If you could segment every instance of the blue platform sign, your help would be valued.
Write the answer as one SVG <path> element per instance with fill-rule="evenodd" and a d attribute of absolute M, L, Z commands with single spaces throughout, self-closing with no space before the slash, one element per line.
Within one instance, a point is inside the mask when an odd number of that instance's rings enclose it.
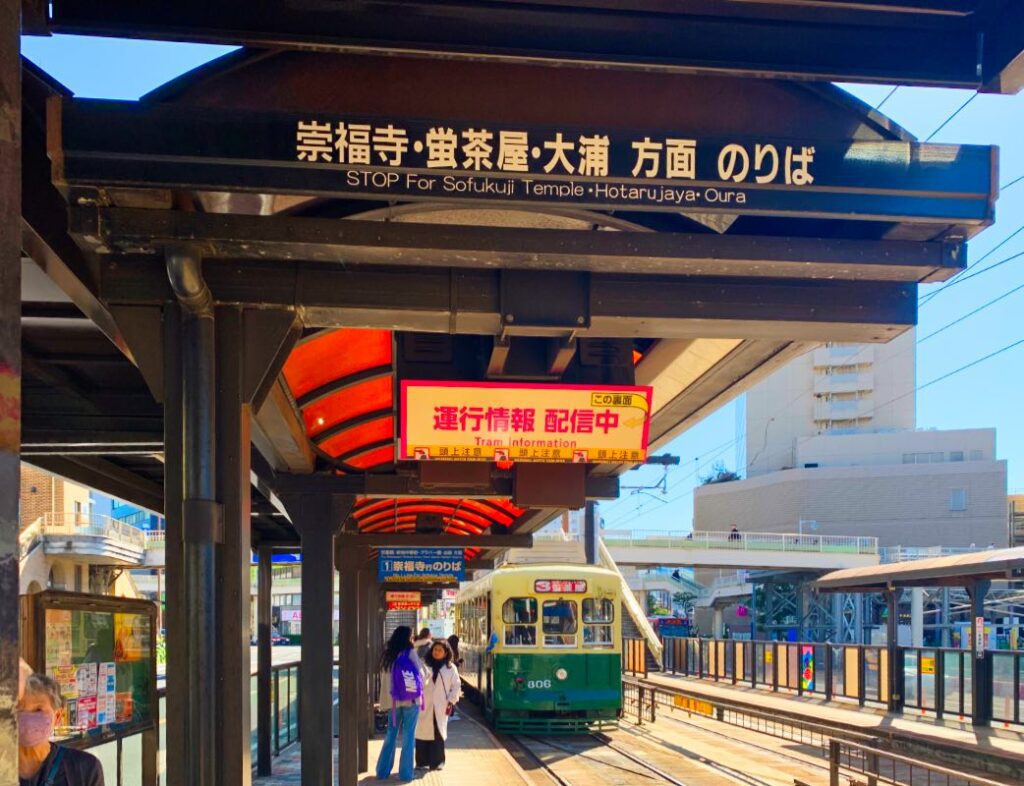
<path fill-rule="evenodd" d="M 378 577 L 381 582 L 451 583 L 464 580 L 465 570 L 464 549 L 454 548 L 379 548 Z"/>

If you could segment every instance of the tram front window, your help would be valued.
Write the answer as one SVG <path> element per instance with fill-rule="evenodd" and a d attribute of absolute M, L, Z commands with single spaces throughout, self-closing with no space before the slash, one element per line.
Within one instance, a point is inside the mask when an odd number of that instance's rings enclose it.
<path fill-rule="evenodd" d="M 542 624 L 544 636 L 544 647 L 574 647 L 576 643 L 577 621 L 577 605 L 575 601 L 557 600 L 552 600 L 543 602 L 543 609 Z"/>
<path fill-rule="evenodd" d="M 533 598 L 523 597 L 521 598 L 511 598 L 505 601 L 502 608 L 502 618 L 505 628 L 505 646 L 536 646 L 537 601 Z"/>
<path fill-rule="evenodd" d="M 583 600 L 583 643 L 587 646 L 613 646 L 612 625 L 614 618 L 614 603 L 608 599 L 600 599 L 588 598 Z"/>

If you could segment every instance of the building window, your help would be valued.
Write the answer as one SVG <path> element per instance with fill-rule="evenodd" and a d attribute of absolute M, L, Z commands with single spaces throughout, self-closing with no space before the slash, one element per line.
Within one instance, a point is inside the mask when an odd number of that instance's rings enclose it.
<path fill-rule="evenodd" d="M 950 462 L 960 462 L 964 461 L 964 451 L 950 451 L 949 458 Z"/>
<path fill-rule="evenodd" d="M 950 490 L 949 509 L 951 511 L 965 511 L 967 508 L 967 490 L 964 488 L 955 488 Z"/>
<path fill-rule="evenodd" d="M 983 452 L 980 450 L 970 450 L 970 461 L 976 461 L 983 460 Z"/>
<path fill-rule="evenodd" d="M 915 464 L 915 454 L 911 453 L 904 453 L 902 456 L 902 460 L 904 464 Z"/>

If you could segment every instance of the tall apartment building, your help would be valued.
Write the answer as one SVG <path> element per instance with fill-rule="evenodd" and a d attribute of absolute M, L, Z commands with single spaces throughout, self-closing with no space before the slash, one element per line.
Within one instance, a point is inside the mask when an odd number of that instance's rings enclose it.
<path fill-rule="evenodd" d="M 1006 546 L 1009 540 L 1006 494 L 1007 463 L 996 458 L 995 430 L 915 431 L 915 338 L 912 330 L 887 345 L 827 345 L 801 357 L 750 391 L 746 396 L 743 480 L 697 487 L 694 496 L 694 528 L 701 531 L 725 531 L 734 526 L 749 532 L 793 532 L 809 527 L 817 534 L 875 536 L 883 546 Z"/>

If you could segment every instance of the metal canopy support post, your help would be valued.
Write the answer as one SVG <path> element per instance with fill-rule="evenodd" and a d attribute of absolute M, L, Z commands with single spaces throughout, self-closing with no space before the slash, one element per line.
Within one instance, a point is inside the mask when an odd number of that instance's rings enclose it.
<path fill-rule="evenodd" d="M 164 394 L 164 435 L 165 453 L 164 486 L 166 603 L 165 618 L 167 649 L 171 654 L 167 666 L 167 681 L 173 685 L 186 685 L 188 680 L 185 623 L 188 614 L 184 602 L 183 480 L 184 450 L 181 412 L 182 408 L 180 307 L 173 302 L 164 308 L 162 322 L 166 388 Z M 187 744 L 185 725 L 187 699 L 185 690 L 168 691 L 166 702 L 166 754 L 168 786 L 185 786 L 189 783 L 185 767 L 185 751 Z"/>
<path fill-rule="evenodd" d="M 217 747 L 218 783 L 245 786 L 252 782 L 251 735 L 250 641 L 251 545 L 250 410 L 246 394 L 245 369 L 247 357 L 242 309 L 226 307 L 216 309 L 216 370 L 217 376 L 216 423 L 217 497 L 223 509 L 223 535 L 217 558 L 217 603 L 218 635 L 217 652 L 221 695 L 218 702 Z"/>
<path fill-rule="evenodd" d="M 368 549 L 364 547 L 343 546 L 339 543 L 336 560 L 340 578 L 339 601 L 339 656 L 340 668 L 346 675 L 339 680 L 338 757 L 338 786 L 356 786 L 360 770 L 361 727 L 366 717 L 365 704 L 367 700 L 364 665 L 366 643 L 361 640 L 361 618 L 365 611 L 365 585 L 360 574 L 368 555 Z"/>
<path fill-rule="evenodd" d="M 221 510 L 216 501 L 216 437 L 215 320 L 212 308 L 207 304 L 182 298 L 183 312 L 181 324 L 181 374 L 167 380 L 168 387 L 181 385 L 181 417 L 183 425 L 183 492 L 182 513 L 184 609 L 184 647 L 176 652 L 185 659 L 185 773 L 188 786 L 214 786 L 217 776 L 217 746 L 222 694 L 217 653 L 219 621 L 218 610 L 217 550 L 222 538 Z M 193 271 L 199 268 L 199 259 L 186 252 L 168 253 L 168 271 L 179 265 Z M 195 281 L 187 280 L 186 289 Z"/>
<path fill-rule="evenodd" d="M 984 726 L 990 723 L 992 716 L 993 683 L 992 655 L 986 649 L 984 637 L 985 629 L 985 600 L 991 586 L 991 580 L 984 579 L 973 582 L 966 587 L 970 600 L 970 610 L 972 673 L 971 709 L 973 726 Z"/>
<path fill-rule="evenodd" d="M 272 566 L 273 547 L 261 544 L 258 550 L 258 601 L 257 605 L 258 623 L 257 706 L 257 775 L 262 776 L 269 776 L 272 770 L 271 763 L 272 754 L 271 743 L 272 704 L 271 698 L 272 646 L 271 634 L 272 618 L 271 610 Z"/>
<path fill-rule="evenodd" d="M 898 646 L 899 613 L 899 598 L 902 590 L 896 589 L 889 589 L 884 594 L 887 611 L 887 636 L 886 641 L 888 664 L 889 683 L 888 712 L 901 712 L 903 705 L 903 669 L 902 654 Z"/>
<path fill-rule="evenodd" d="M 596 505 L 593 501 L 588 501 L 585 506 L 584 527 L 584 541 L 586 560 L 587 564 L 592 565 L 597 565 L 599 561 L 598 549 L 597 545 L 598 541 L 598 531 Z"/>
<path fill-rule="evenodd" d="M 18 783 L 18 759 L 17 730 L 14 708 L 17 701 L 19 634 L 19 574 L 18 523 L 19 509 L 21 421 L 21 335 L 20 331 L 21 267 L 21 64 L 20 60 L 21 2 L 17 0 L 0 0 L 0 784 Z"/>
<path fill-rule="evenodd" d="M 302 737 L 301 764 L 301 781 L 304 786 L 331 786 L 333 760 L 332 715 L 334 673 L 333 668 L 333 621 L 334 539 L 354 505 L 354 496 L 321 494 L 316 495 L 284 495 L 283 501 L 302 540 L 302 618 L 301 673 L 299 696 L 300 730 Z"/>

